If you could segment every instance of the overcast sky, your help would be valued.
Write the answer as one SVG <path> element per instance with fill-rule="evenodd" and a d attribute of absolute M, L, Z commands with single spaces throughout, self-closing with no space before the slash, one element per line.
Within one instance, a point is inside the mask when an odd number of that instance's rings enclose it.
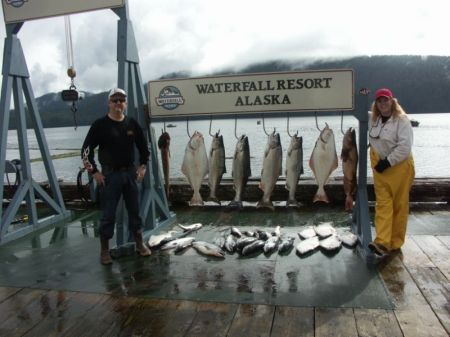
<path fill-rule="evenodd" d="M 187 71 L 194 75 L 207 75 L 222 69 L 238 70 L 250 64 L 273 60 L 294 61 L 322 58 L 337 58 L 366 55 L 450 55 L 448 11 L 444 7 L 446 0 L 409 1 L 403 0 L 384 0 L 372 1 L 350 0 L 310 0 L 229 0 L 225 1 L 203 0 L 128 0 L 129 8 L 139 52 L 142 78 L 146 82 L 171 72 Z M 72 33 L 75 65 L 77 72 L 76 85 L 79 90 L 95 92 L 105 91 L 117 84 L 116 38 L 118 17 L 109 9 L 92 12 L 71 15 Z M 35 95 L 39 96 L 49 92 L 58 92 L 69 86 L 70 81 L 66 74 L 67 62 L 63 16 L 26 22 L 18 34 L 25 54 Z M 0 24 L 0 35 L 4 41 L 5 27 Z"/>

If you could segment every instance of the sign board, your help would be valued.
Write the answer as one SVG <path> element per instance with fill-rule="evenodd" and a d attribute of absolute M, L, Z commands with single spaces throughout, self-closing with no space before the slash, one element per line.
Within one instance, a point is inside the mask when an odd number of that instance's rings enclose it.
<path fill-rule="evenodd" d="M 149 111 L 152 117 L 196 116 L 201 115 L 221 115 L 245 113 L 258 113 L 300 111 L 338 111 L 354 109 L 354 75 L 352 69 L 341 69 L 337 70 L 246 74 L 228 76 L 192 78 L 150 81 L 148 85 Z"/>
<path fill-rule="evenodd" d="M 120 7 L 124 5 L 124 0 L 83 0 L 79 1 L 71 0 L 2 0 L 3 10 L 5 23 L 23 22 L 29 20 L 64 15 L 101 9 Z"/>

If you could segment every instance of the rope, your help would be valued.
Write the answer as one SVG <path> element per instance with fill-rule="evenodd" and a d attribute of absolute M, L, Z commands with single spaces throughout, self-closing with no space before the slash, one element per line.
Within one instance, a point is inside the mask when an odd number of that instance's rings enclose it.
<path fill-rule="evenodd" d="M 65 23 L 65 33 L 66 41 L 67 61 L 68 69 L 75 69 L 74 65 L 73 48 L 72 38 L 71 27 L 70 16 L 66 16 L 64 17 Z"/>

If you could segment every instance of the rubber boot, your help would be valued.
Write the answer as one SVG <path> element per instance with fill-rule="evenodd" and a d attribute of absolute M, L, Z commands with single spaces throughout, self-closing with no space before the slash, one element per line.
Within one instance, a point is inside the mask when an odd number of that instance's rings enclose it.
<path fill-rule="evenodd" d="M 112 264 L 112 259 L 110 255 L 109 248 L 109 239 L 101 237 L 100 239 L 101 243 L 101 249 L 100 260 L 101 264 L 106 265 Z"/>
<path fill-rule="evenodd" d="M 141 256 L 149 256 L 151 255 L 151 251 L 147 248 L 143 242 L 142 232 L 134 232 L 133 234 L 135 242 L 136 242 L 136 249 Z"/>

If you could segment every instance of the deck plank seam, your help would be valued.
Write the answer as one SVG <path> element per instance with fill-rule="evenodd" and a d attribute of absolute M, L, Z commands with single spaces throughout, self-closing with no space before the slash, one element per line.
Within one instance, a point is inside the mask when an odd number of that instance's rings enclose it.
<path fill-rule="evenodd" d="M 420 292 L 422 296 L 425 300 L 428 306 L 440 324 L 443 330 L 446 331 L 444 323 L 440 318 L 435 309 L 433 305 L 423 291 L 421 287 L 416 278 L 409 268 L 405 265 L 402 259 L 400 259 L 401 262 L 407 272 Z M 429 258 L 429 260 L 433 263 L 434 267 L 418 267 L 427 270 L 435 269 L 447 279 L 444 273 L 436 266 L 434 262 L 431 258 L 413 238 L 413 239 L 424 254 L 425 255 Z M 398 321 L 398 316 L 397 319 Z"/>

